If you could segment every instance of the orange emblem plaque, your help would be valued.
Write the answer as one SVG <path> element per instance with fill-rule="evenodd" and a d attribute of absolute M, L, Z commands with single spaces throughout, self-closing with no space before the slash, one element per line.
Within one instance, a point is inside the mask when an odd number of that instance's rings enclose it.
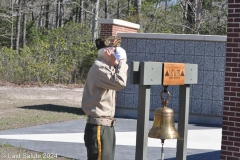
<path fill-rule="evenodd" d="M 185 67 L 184 63 L 164 63 L 163 84 L 164 85 L 184 85 L 185 71 Z"/>

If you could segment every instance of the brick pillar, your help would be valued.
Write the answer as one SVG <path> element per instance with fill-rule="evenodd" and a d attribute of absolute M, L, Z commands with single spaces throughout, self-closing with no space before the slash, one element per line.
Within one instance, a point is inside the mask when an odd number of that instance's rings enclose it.
<path fill-rule="evenodd" d="M 100 25 L 100 37 L 111 36 L 117 36 L 117 33 L 120 32 L 127 32 L 136 33 L 137 31 L 140 27 L 140 25 L 133 23 L 117 19 L 99 19 L 98 22 Z"/>
<path fill-rule="evenodd" d="M 228 0 L 228 18 L 227 33 L 226 56 L 225 80 L 224 97 L 223 118 L 222 127 L 222 136 L 221 155 L 220 160 L 240 160 L 240 0 Z"/>

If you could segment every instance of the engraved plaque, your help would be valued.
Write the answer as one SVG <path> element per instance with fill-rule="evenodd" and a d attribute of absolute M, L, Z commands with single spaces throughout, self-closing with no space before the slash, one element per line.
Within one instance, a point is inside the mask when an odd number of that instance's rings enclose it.
<path fill-rule="evenodd" d="M 163 85 L 184 85 L 185 71 L 185 67 L 184 63 L 164 63 L 163 81 Z"/>

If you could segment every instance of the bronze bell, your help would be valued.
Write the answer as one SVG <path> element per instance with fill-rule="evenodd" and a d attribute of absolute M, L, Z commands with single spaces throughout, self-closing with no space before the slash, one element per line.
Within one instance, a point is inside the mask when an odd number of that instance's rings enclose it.
<path fill-rule="evenodd" d="M 178 139 L 179 137 L 178 131 L 175 129 L 174 120 L 174 111 L 170 108 L 166 107 L 168 102 L 169 97 L 170 99 L 170 94 L 171 93 L 167 92 L 168 96 L 165 100 L 162 98 L 163 91 L 161 91 L 160 94 L 160 99 L 161 97 L 163 107 L 162 108 L 158 108 L 155 110 L 154 117 L 153 127 L 150 130 L 148 134 L 148 137 L 152 138 L 163 139 L 161 140 L 168 139 Z"/>

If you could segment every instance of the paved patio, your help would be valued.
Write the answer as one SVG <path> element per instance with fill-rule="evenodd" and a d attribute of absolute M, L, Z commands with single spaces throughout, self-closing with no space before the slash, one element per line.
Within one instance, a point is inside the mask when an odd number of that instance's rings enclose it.
<path fill-rule="evenodd" d="M 8 143 L 14 146 L 17 146 L 31 150 L 47 153 L 53 153 L 57 155 L 79 160 L 86 160 L 86 151 L 83 139 L 85 123 L 85 119 L 42 125 L 24 128 L 10 130 L 0 131 L 0 139 L 1 143 Z M 187 160 L 220 160 L 221 138 L 222 131 L 221 126 L 209 126 L 197 124 L 189 124 L 188 129 Z M 115 160 L 135 160 L 136 131 L 136 124 L 137 120 L 133 119 L 123 119 L 117 118 L 117 123 L 115 127 L 116 135 L 116 147 Z M 148 160 L 159 160 L 161 156 L 161 141 L 157 139 L 148 138 Z M 164 158 L 167 160 L 174 160 L 176 156 L 176 140 L 165 140 L 164 147 Z M 152 121 L 149 121 L 149 130 L 152 126 Z"/>

